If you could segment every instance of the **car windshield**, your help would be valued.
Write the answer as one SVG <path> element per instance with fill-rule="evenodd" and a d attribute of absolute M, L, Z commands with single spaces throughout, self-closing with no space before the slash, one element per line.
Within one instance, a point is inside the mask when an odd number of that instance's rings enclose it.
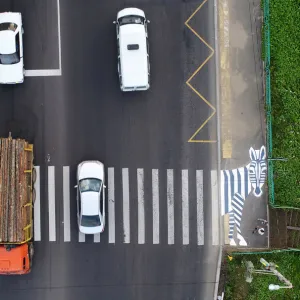
<path fill-rule="evenodd" d="M 9 65 L 18 63 L 20 60 L 19 56 L 17 52 L 16 52 L 12 54 L 0 54 L 0 64 L 5 65 Z"/>
<path fill-rule="evenodd" d="M 89 215 L 82 215 L 81 222 L 81 226 L 86 227 L 94 227 L 99 226 L 101 225 L 100 220 L 100 219 L 99 215 L 87 216 Z"/>
<path fill-rule="evenodd" d="M 4 23 L 0 23 L 0 31 L 6 30 L 10 30 L 15 31 L 17 28 L 17 24 L 13 23 L 6 22 Z"/>
<path fill-rule="evenodd" d="M 102 185 L 102 181 L 100 179 L 90 178 L 85 178 L 87 179 L 82 179 L 79 183 L 79 188 L 81 192 L 99 192 Z"/>
<path fill-rule="evenodd" d="M 138 16 L 131 15 L 129 16 L 125 16 L 118 19 L 118 22 L 121 27 L 121 25 L 130 24 L 144 24 L 145 20 L 145 18 Z"/>

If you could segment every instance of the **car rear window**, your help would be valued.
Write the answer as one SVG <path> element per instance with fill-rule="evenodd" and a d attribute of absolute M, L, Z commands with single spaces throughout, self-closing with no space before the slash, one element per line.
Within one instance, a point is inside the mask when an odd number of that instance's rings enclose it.
<path fill-rule="evenodd" d="M 94 227 L 99 226 L 101 225 L 100 220 L 100 219 L 99 215 L 90 216 L 84 215 L 82 215 L 81 224 L 81 226 L 86 227 Z"/>

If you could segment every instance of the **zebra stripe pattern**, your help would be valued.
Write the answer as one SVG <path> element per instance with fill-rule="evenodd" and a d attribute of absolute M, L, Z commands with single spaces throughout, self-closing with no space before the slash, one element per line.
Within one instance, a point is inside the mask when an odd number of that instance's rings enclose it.
<path fill-rule="evenodd" d="M 221 207 L 222 215 L 229 213 L 232 209 L 232 205 L 231 201 L 236 193 L 240 194 L 244 199 L 250 194 L 251 190 L 251 183 L 249 179 L 249 174 L 248 169 L 249 165 L 237 169 L 229 170 L 222 170 L 221 173 Z"/>
<path fill-rule="evenodd" d="M 262 195 L 262 187 L 265 182 L 267 173 L 266 154 L 265 148 L 263 145 L 260 150 L 255 150 L 251 147 L 249 150 L 249 155 L 251 160 L 248 165 L 232 170 L 221 170 L 221 211 L 222 215 L 229 214 L 229 232 L 228 236 L 233 246 L 235 243 L 233 239 L 234 227 L 237 229 L 237 236 L 240 242 L 240 245 L 248 245 L 241 234 L 241 225 L 243 209 L 245 200 L 251 192 L 252 188 L 254 196 L 259 197 Z"/>
<path fill-rule="evenodd" d="M 240 235 L 241 234 L 240 225 L 241 225 L 242 213 L 245 199 L 244 201 L 244 199 L 239 193 L 235 194 L 232 200 L 232 211 L 230 212 L 229 219 L 229 238 L 232 239 L 233 237 L 234 225 L 236 225 L 237 231 Z"/>

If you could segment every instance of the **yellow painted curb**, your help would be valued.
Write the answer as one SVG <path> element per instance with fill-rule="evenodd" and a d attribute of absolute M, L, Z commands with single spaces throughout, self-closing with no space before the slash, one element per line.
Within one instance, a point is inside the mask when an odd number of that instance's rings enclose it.
<path fill-rule="evenodd" d="M 232 158 L 232 144 L 231 121 L 231 94 L 230 71 L 229 41 L 229 13 L 228 4 L 227 0 L 219 0 L 218 12 L 219 16 L 219 38 L 220 60 L 220 79 L 221 117 L 221 126 L 222 154 L 223 158 Z"/>

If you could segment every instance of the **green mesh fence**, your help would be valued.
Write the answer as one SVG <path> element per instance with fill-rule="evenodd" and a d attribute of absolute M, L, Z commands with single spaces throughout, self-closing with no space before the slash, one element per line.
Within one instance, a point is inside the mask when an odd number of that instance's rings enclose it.
<path fill-rule="evenodd" d="M 265 67 L 264 65 L 265 74 L 266 110 L 267 132 L 267 137 L 268 171 L 268 176 L 269 202 L 273 207 L 275 203 L 274 190 L 273 165 L 273 161 L 271 160 L 272 156 L 272 117 L 271 94 L 270 71 L 270 37 L 269 14 L 269 0 L 264 0 L 264 25 L 263 23 L 264 31 L 264 57 Z"/>

